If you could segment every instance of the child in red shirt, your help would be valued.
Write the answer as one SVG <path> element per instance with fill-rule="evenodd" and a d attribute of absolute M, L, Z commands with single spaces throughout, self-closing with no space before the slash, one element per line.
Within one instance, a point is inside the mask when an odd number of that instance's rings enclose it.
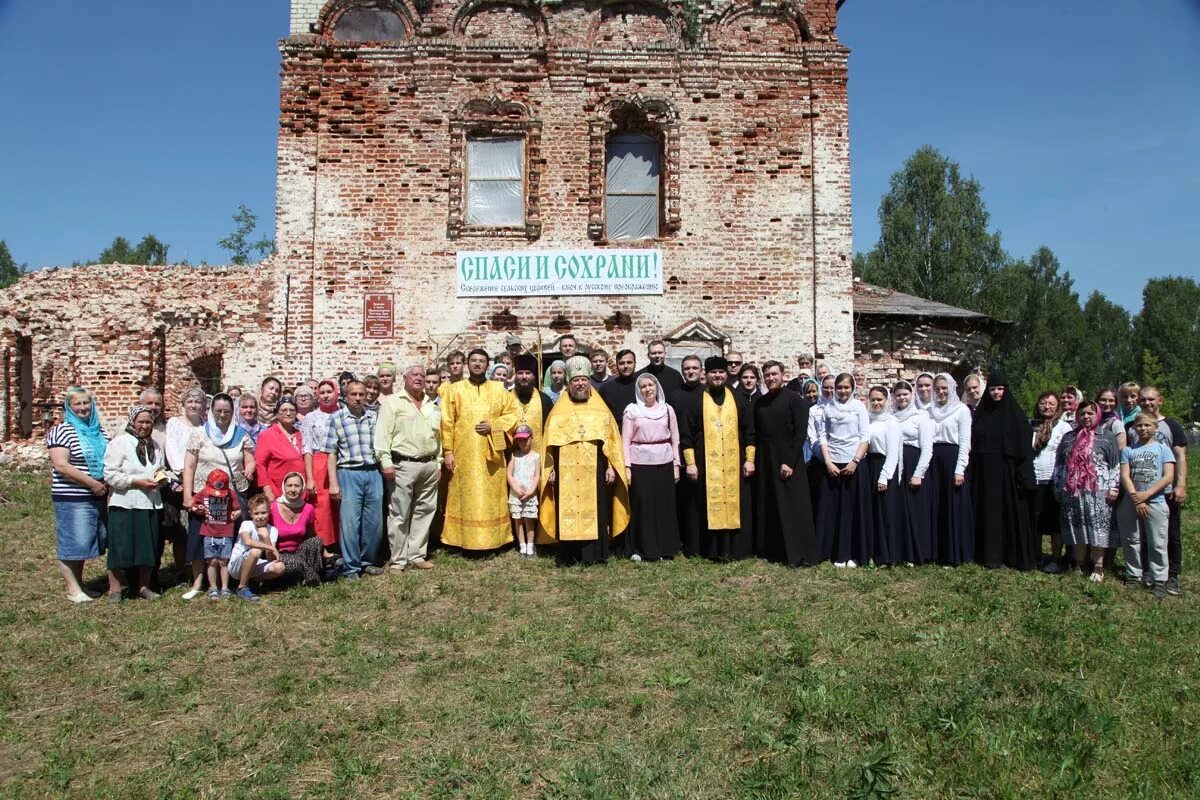
<path fill-rule="evenodd" d="M 233 548 L 236 523 L 242 511 L 236 493 L 230 490 L 229 476 L 224 470 L 216 469 L 208 474 L 205 486 L 193 496 L 192 512 L 204 517 L 199 531 L 203 539 L 204 555 L 210 589 L 208 595 L 213 600 L 230 597 L 228 564 Z"/>

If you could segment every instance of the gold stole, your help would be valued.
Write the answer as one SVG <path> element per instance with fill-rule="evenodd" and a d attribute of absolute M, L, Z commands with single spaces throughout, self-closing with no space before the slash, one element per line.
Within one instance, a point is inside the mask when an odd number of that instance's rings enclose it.
<path fill-rule="evenodd" d="M 704 391 L 702 402 L 702 421 L 704 434 L 706 491 L 708 528 L 714 530 L 733 530 L 741 527 L 740 512 L 740 453 L 737 407 L 734 397 L 726 386 L 724 403 L 719 406 L 714 402 L 708 391 Z"/>
<path fill-rule="evenodd" d="M 517 427 L 523 424 L 529 426 L 532 432 L 531 443 L 531 451 L 539 453 L 544 466 L 545 460 L 543 421 L 543 412 L 540 393 L 535 389 L 528 404 L 522 404 L 517 396 L 513 393 L 518 413 Z"/>

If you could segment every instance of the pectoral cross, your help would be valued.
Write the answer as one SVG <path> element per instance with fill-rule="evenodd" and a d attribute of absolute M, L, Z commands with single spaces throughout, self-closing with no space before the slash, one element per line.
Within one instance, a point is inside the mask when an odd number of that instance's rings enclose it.
<path fill-rule="evenodd" d="M 578 435 L 581 440 L 585 438 L 585 427 L 581 421 L 578 427 Z"/>
<path fill-rule="evenodd" d="M 722 431 L 723 427 L 723 423 L 720 419 L 714 420 L 714 427 L 718 432 Z"/>

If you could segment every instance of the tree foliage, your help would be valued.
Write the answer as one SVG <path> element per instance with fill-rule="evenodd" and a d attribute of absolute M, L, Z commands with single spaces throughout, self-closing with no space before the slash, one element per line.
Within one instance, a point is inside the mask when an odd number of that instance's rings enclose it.
<path fill-rule="evenodd" d="M 1050 248 L 1043 245 L 1027 258 L 1014 260 L 1001 248 L 999 232 L 989 230 L 989 218 L 978 181 L 962 177 L 960 166 L 930 147 L 922 147 L 893 176 L 879 207 L 880 239 L 871 251 L 854 256 L 854 274 L 866 281 L 941 302 L 978 311 L 1011 323 L 992 345 L 991 366 L 1003 368 L 1023 407 L 1029 408 L 1039 392 L 1073 383 L 1089 394 L 1134 378 L 1160 386 L 1167 409 L 1185 418 L 1200 418 L 1200 285 L 1192 278 L 1171 277 L 1151 279 L 1144 287 L 1141 312 L 1134 316 L 1096 291 L 1082 305 L 1071 276 Z"/>
<path fill-rule="evenodd" d="M 903 168 L 892 176 L 888 193 L 882 199 L 879 210 L 880 238 L 875 248 L 855 262 L 860 277 L 867 281 L 954 306 L 980 310 L 981 297 L 991 277 L 1005 264 L 999 234 L 988 231 L 989 217 L 982 199 L 980 184 L 972 178 L 963 178 L 958 165 L 930 147 L 923 147 L 907 160 Z"/>
<path fill-rule="evenodd" d="M 233 232 L 219 241 L 217 245 L 229 253 L 231 264 L 244 265 L 250 263 L 252 256 L 257 256 L 258 261 L 275 254 L 275 240 L 264 237 L 255 241 L 251 240 L 257 224 L 257 217 L 245 204 L 240 204 L 237 212 L 232 216 L 236 226 Z"/>
<path fill-rule="evenodd" d="M 110 264 L 115 263 L 137 265 L 166 265 L 169 246 L 151 234 L 147 234 L 134 247 L 124 236 L 117 236 L 109 246 L 103 250 L 95 260 L 87 262 L 93 264 Z"/>
<path fill-rule="evenodd" d="M 20 278 L 24 271 L 24 265 L 18 265 L 12 255 L 7 244 L 6 240 L 0 240 L 0 288 L 5 288 L 17 282 Z"/>

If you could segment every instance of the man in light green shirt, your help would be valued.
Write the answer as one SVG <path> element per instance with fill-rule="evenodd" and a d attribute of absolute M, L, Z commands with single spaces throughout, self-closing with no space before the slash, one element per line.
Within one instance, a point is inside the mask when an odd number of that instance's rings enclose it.
<path fill-rule="evenodd" d="M 426 559 L 430 528 L 436 512 L 439 478 L 442 459 L 441 436 L 441 410 L 425 393 L 425 367 L 417 364 L 405 368 L 403 375 L 404 389 L 386 398 L 378 414 L 374 444 L 385 482 L 392 484 L 388 518 L 388 533 L 391 552 L 391 569 L 401 571 L 411 566 L 420 569 L 431 569 L 433 565 Z"/>

